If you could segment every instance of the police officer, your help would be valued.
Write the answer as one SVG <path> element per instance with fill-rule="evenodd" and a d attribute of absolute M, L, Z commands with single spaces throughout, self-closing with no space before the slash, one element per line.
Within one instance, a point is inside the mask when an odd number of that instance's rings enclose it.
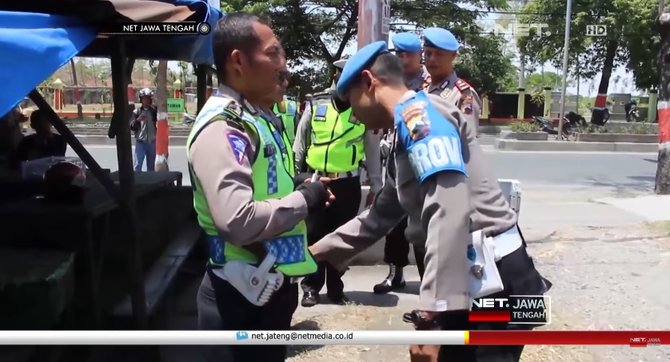
<path fill-rule="evenodd" d="M 517 215 L 510 208 L 495 178 L 491 173 L 470 124 L 455 106 L 438 96 L 410 90 L 404 85 L 401 62 L 386 49 L 386 42 L 380 41 L 362 48 L 347 64 L 337 85 L 337 92 L 350 103 L 354 111 L 370 129 L 396 127 L 396 137 L 388 160 L 387 177 L 383 189 L 376 197 L 372 207 L 310 247 L 316 259 L 329 261 L 341 271 L 351 258 L 373 244 L 407 214 L 408 218 L 407 232 L 409 240 L 426 241 L 426 267 L 420 290 L 420 310 L 412 314 L 418 317 L 416 327 L 426 329 L 461 330 L 486 329 L 513 329 L 510 325 L 495 326 L 488 324 L 467 322 L 472 294 L 480 291 L 470 285 L 474 277 L 470 262 L 473 235 L 482 234 L 491 237 L 496 249 L 496 263 L 487 266 L 498 270 L 505 288 L 491 297 L 502 297 L 512 294 L 542 294 L 549 286 L 535 268 L 516 225 Z M 439 361 L 519 361 L 523 346 L 441 346 L 439 354 Z"/>
<path fill-rule="evenodd" d="M 273 123 L 262 117 L 259 107 L 279 85 L 284 60 L 279 41 L 267 23 L 253 14 L 233 13 L 220 20 L 213 32 L 213 54 L 220 84 L 217 94 L 209 98 L 197 117 L 187 142 L 187 155 L 194 195 L 194 206 L 200 226 L 204 229 L 209 246 L 209 263 L 197 296 L 199 329 L 215 330 L 286 330 L 290 328 L 292 316 L 298 304 L 297 278 L 315 272 L 318 266 L 307 250 L 305 219 L 308 213 L 322 209 L 333 199 L 322 182 L 317 181 L 306 183 L 294 179 L 294 166 L 286 138 L 282 137 Z M 227 346 L 210 356 L 213 361 L 285 361 L 286 346 L 271 346 Z"/>
<path fill-rule="evenodd" d="M 373 291 L 377 294 L 384 294 L 396 289 L 404 288 L 405 284 L 403 268 L 409 264 L 408 254 L 409 250 L 409 243 L 404 235 L 408 220 L 404 219 L 385 237 L 384 260 L 389 266 L 389 272 L 385 279 L 373 287 Z M 391 39 L 397 56 L 402 61 L 405 83 L 408 88 L 417 91 L 424 89 L 430 84 L 430 76 L 421 62 L 421 40 L 416 34 L 409 32 L 395 34 Z M 424 251 L 415 244 L 414 249 L 415 258 L 420 277 L 422 277 L 424 270 Z M 394 134 L 388 130 L 384 134 L 384 145 L 390 145 Z"/>
<path fill-rule="evenodd" d="M 298 111 L 299 111 L 297 102 L 289 98 L 284 95 L 281 100 L 274 104 L 273 108 L 273 112 L 282 120 L 283 126 L 288 136 L 289 143 L 292 145 L 294 143 L 296 132 L 296 123 L 298 119 Z M 286 81 L 288 84 L 288 76 Z"/>
<path fill-rule="evenodd" d="M 458 55 L 458 51 L 460 46 L 454 35 L 448 30 L 441 28 L 432 27 L 424 30 L 424 56 L 427 69 L 431 77 L 431 83 L 428 88 L 429 93 L 438 95 L 451 103 L 455 104 L 472 124 L 478 137 L 479 118 L 481 114 L 482 102 L 479 96 L 473 87 L 464 80 L 459 78 L 454 69 L 454 61 Z"/>
<path fill-rule="evenodd" d="M 305 109 L 299 125 L 299 129 L 294 148 L 296 163 L 301 170 L 315 171 L 331 179 L 329 186 L 337 200 L 328 208 L 307 218 L 308 241 L 314 242 L 356 216 L 359 210 L 362 196 L 359 169 L 364 157 L 368 160 L 379 160 L 379 138 L 366 138 L 366 127 L 353 115 L 350 109 L 340 113 L 330 96 L 334 89 L 313 96 L 311 109 Z M 319 292 L 326 283 L 328 297 L 332 303 L 341 304 L 347 302 L 340 272 L 327 263 L 321 263 L 317 272 L 303 279 L 301 286 L 304 292 L 301 304 L 306 307 L 314 306 L 320 302 Z M 337 69 L 335 76 L 336 82 L 346 61 L 343 59 L 333 63 Z M 380 184 L 381 166 L 376 174 L 376 182 Z M 376 184 L 372 192 L 376 192 L 382 186 Z M 370 166 L 369 172 L 375 173 Z"/>
<path fill-rule="evenodd" d="M 289 73 L 286 67 L 286 61 L 284 57 L 282 66 L 283 68 L 279 74 L 279 84 L 274 88 L 274 92 L 270 93 L 266 99 L 260 104 L 259 109 L 261 112 L 261 116 L 273 124 L 276 128 L 278 133 L 282 134 L 282 136 L 287 138 L 289 149 L 295 134 L 294 130 L 293 121 L 284 114 L 277 112 L 277 105 L 284 102 L 286 92 L 289 82 Z"/>

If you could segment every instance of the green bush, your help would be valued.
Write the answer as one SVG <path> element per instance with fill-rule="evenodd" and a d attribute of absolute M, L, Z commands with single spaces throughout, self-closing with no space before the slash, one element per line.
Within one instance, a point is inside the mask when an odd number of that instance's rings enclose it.
<path fill-rule="evenodd" d="M 657 129 L 654 123 L 644 122 L 638 122 L 640 123 L 635 123 L 628 126 L 618 126 L 610 127 L 609 133 L 627 134 L 644 135 L 652 135 L 657 134 Z"/>
<path fill-rule="evenodd" d="M 520 133 L 537 132 L 541 129 L 538 126 L 533 123 L 526 122 L 520 121 L 516 121 L 518 122 L 511 123 L 510 127 L 511 131 L 515 133 Z"/>

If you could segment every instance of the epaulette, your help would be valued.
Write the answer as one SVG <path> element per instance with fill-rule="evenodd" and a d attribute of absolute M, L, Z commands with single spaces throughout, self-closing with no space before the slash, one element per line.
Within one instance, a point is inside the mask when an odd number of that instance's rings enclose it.
<path fill-rule="evenodd" d="M 468 83 L 461 79 L 458 79 L 455 84 L 456 87 L 462 92 L 472 88 Z"/>

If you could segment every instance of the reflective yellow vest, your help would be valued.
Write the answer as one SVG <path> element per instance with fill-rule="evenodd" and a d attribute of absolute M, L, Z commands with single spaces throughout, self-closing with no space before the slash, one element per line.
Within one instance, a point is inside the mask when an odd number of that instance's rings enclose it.
<path fill-rule="evenodd" d="M 312 107 L 311 122 L 311 142 L 307 151 L 306 162 L 312 169 L 328 173 L 348 172 L 357 169 L 365 154 L 364 149 L 364 142 L 365 126 L 356 120 L 350 109 L 342 113 L 338 113 L 328 97 L 315 101 Z"/>
<path fill-rule="evenodd" d="M 283 101 L 273 106 L 273 111 L 282 121 L 285 130 L 288 137 L 289 144 L 292 145 L 295 139 L 296 131 L 296 125 L 298 108 L 296 102 L 292 100 L 283 100 Z"/>
<path fill-rule="evenodd" d="M 293 178 L 294 174 L 293 155 L 286 147 L 286 136 L 280 136 L 272 124 L 259 117 L 253 117 L 246 109 L 241 116 L 241 119 L 259 140 L 258 150 L 274 149 L 272 154 L 260 152 L 252 166 L 253 194 L 254 202 L 285 197 L 294 191 Z M 305 221 L 300 221 L 296 226 L 272 239 L 263 241 L 266 251 L 277 257 L 276 269 L 288 276 L 304 276 L 317 271 L 317 265 L 308 250 Z M 220 239 L 209 209 L 207 201 L 197 176 L 193 171 L 189 160 L 189 168 L 194 195 L 194 207 L 198 217 L 198 222 L 207 234 L 210 254 L 210 264 L 215 265 L 223 265 L 226 261 L 237 260 L 255 264 L 261 262 L 251 251 Z M 240 119 L 240 106 L 231 98 L 220 96 L 213 96 L 208 100 L 203 109 L 198 115 L 187 141 L 187 157 L 190 157 L 189 149 L 201 129 L 211 122 L 233 119 Z"/>

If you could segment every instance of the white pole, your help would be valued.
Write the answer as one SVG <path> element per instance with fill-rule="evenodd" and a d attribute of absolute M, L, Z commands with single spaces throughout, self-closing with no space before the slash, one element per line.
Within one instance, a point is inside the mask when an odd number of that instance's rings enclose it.
<path fill-rule="evenodd" d="M 561 100 L 559 117 L 558 138 L 560 140 L 562 136 L 563 123 L 563 119 L 565 112 L 566 93 L 569 51 L 570 32 L 571 18 L 572 4 L 572 0 L 567 0 L 566 19 L 565 27 L 564 46 L 563 62 L 562 71 L 563 76 L 562 81 Z"/>

